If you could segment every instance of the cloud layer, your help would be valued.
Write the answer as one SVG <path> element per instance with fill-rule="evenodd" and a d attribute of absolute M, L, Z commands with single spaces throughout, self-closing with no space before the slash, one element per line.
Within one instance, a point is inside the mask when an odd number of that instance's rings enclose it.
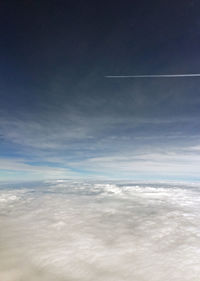
<path fill-rule="evenodd" d="M 118 281 L 125 280 L 139 280 L 152 281 L 169 280 L 198 281 L 200 272 L 199 265 L 200 258 L 199 249 L 199 185 L 157 184 L 140 184 L 129 182 L 124 183 L 76 181 L 47 181 L 34 184 L 30 183 L 7 185 L 1 185 L 0 194 L 0 219 L 1 229 L 0 244 L 1 248 L 0 255 L 1 262 L 0 267 L 0 278 L 5 281 L 46 280 L 56 281 L 67 280 L 114 280 Z"/>

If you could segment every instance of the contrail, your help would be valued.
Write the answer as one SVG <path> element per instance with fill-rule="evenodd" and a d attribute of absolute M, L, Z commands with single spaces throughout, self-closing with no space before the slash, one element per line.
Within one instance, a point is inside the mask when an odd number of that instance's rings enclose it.
<path fill-rule="evenodd" d="M 200 77 L 200 73 L 193 73 L 189 74 L 161 74 L 145 75 L 107 75 L 103 77 L 107 78 L 174 78 L 191 77 Z"/>

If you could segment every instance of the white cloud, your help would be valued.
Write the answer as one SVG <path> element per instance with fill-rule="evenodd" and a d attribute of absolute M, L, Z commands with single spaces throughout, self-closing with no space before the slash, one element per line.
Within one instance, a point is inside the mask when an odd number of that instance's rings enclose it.
<path fill-rule="evenodd" d="M 187 149 L 194 152 L 197 151 L 195 152 L 200 152 L 200 145 L 197 145 L 189 147 Z"/>
<path fill-rule="evenodd" d="M 22 172 L 21 177 L 22 180 L 27 174 L 31 179 L 44 178 L 61 178 L 72 177 L 76 174 L 65 168 L 59 168 L 42 165 L 33 165 L 26 163 L 25 159 L 7 158 L 0 158 L 0 169 L 2 172 L 5 171 L 11 172 L 10 174 L 12 180 L 12 172 Z"/>
<path fill-rule="evenodd" d="M 40 182 L 39 187 L 29 186 L 11 189 L 1 188 L 0 197 L 0 223 L 1 227 L 0 244 L 1 248 L 0 255 L 0 279 L 7 281 L 19 281 L 24 280 L 43 281 L 79 280 L 86 281 L 93 280 L 98 281 L 107 280 L 123 281 L 143 280 L 158 281 L 162 280 L 185 281 L 199 281 L 200 271 L 199 263 L 200 257 L 199 222 L 200 218 L 199 207 L 199 186 L 187 186 L 159 184 L 135 184 L 96 182 L 80 182 L 66 181 L 60 182 L 50 181 L 45 183 Z"/>
<path fill-rule="evenodd" d="M 50 114 L 35 116 L 32 114 L 24 113 L 18 118 L 9 117 L 1 112 L 0 124 L 1 132 L 1 138 L 11 147 L 17 145 L 18 154 L 23 158 L 6 159 L 1 165 L 2 169 L 7 169 L 11 171 L 28 171 L 33 174 L 51 176 L 60 177 L 79 175 L 69 170 L 72 168 L 79 170 L 88 175 L 91 173 L 113 177 L 130 177 L 157 176 L 155 175 L 166 176 L 198 176 L 199 158 L 198 154 L 199 146 L 196 142 L 198 136 L 190 135 L 182 130 L 173 130 L 174 126 L 191 122 L 192 118 L 165 118 L 161 119 L 151 118 L 135 118 L 130 116 L 110 115 L 98 115 L 91 118 L 85 114 L 77 113 L 72 110 L 66 113 L 62 110 L 60 114 L 56 111 L 56 115 Z M 39 167 L 32 165 L 30 159 L 36 162 L 49 162 L 49 164 Z M 79 176 L 83 176 L 80 172 Z"/>
<path fill-rule="evenodd" d="M 167 178 L 171 176 L 186 177 L 199 177 L 200 155 L 190 154 L 190 155 L 172 152 L 164 153 L 158 153 L 134 154 L 130 152 L 127 156 L 119 155 L 104 157 L 96 157 L 85 160 L 81 162 L 71 163 L 73 167 L 74 166 L 81 166 L 89 170 L 109 174 L 117 178 L 121 176 L 126 176 L 130 178 L 138 177 L 161 177 L 163 176 Z"/>

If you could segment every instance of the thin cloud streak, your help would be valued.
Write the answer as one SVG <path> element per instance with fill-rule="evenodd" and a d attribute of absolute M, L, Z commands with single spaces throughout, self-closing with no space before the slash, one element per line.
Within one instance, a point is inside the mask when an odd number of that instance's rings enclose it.
<path fill-rule="evenodd" d="M 147 179 L 150 176 L 155 178 L 159 175 L 165 178 L 176 176 L 181 179 L 184 176 L 196 178 L 199 173 L 200 158 L 195 148 L 199 146 L 199 135 L 193 132 L 189 135 L 186 129 L 191 123 L 196 124 L 197 120 L 189 116 L 161 118 L 159 119 L 155 117 L 150 118 L 119 115 L 116 114 L 116 118 L 107 114 L 100 116 L 99 114 L 90 119 L 84 112 L 76 115 L 75 111 L 68 114 L 62 111 L 60 113 L 56 112 L 54 116 L 50 115 L 46 119 L 42 116 L 29 115 L 24 113 L 18 118 L 11 117 L 7 118 L 2 114 L 0 122 L 1 132 L 2 138 L 8 142 L 14 147 L 17 146 L 21 150 L 18 154 L 18 160 L 14 157 L 0 160 L 0 168 L 2 172 L 7 171 L 19 172 L 30 175 L 30 178 L 40 177 L 45 178 L 52 177 L 56 178 L 92 176 L 104 176 L 107 178 L 118 178 L 122 177 Z"/>
<path fill-rule="evenodd" d="M 191 73 L 187 74 L 158 74 L 148 75 L 150 74 L 144 75 L 107 75 L 103 77 L 107 78 L 176 78 L 193 77 L 200 77 L 200 73 Z"/>

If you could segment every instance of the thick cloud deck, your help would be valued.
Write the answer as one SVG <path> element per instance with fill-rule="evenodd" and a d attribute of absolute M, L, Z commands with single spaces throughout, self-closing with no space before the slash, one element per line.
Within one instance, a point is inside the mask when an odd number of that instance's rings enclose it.
<path fill-rule="evenodd" d="M 200 217 L 199 207 L 200 203 L 199 189 L 198 185 L 188 186 L 157 184 L 105 183 L 60 181 L 27 184 L 11 186 L 5 185 L 0 187 L 0 280 L 7 281 L 47 281 L 73 281 L 77 280 L 116 281 L 128 280 L 133 281 L 199 281 L 200 271 L 200 229 L 199 225 Z"/>

